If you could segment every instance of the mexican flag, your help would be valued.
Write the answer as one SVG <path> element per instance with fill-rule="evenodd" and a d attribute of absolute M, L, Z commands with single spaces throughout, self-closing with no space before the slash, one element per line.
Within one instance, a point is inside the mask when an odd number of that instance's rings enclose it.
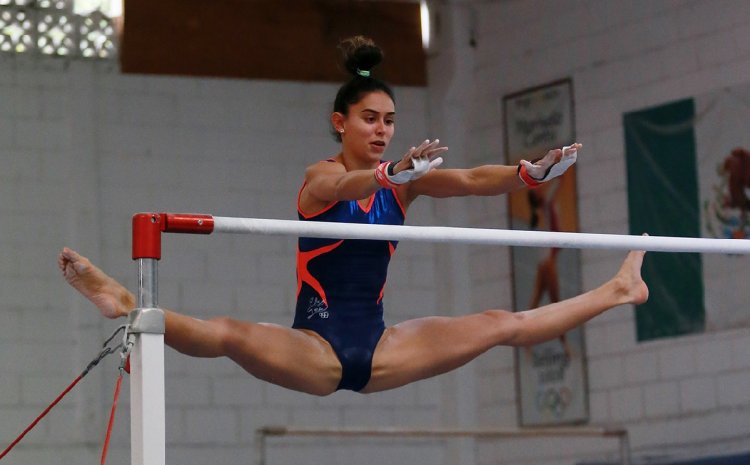
<path fill-rule="evenodd" d="M 750 108 L 750 85 L 718 91 L 625 114 L 623 118 L 628 181 L 629 233 L 687 237 L 750 238 Z M 706 255 L 679 253 L 649 253 L 644 263 L 643 275 L 651 290 L 649 301 L 636 309 L 637 334 L 639 341 L 701 332 L 707 329 L 724 329 L 750 322 L 750 286 L 746 276 L 750 263 L 748 256 Z"/>

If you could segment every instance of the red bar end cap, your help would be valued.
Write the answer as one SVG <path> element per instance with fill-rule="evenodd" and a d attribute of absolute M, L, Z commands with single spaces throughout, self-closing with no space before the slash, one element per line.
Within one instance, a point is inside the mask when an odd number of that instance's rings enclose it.
<path fill-rule="evenodd" d="M 161 257 L 161 234 L 163 227 L 163 219 L 164 215 L 157 213 L 138 213 L 133 216 L 132 231 L 132 256 L 133 260 L 147 258 L 159 260 Z"/>

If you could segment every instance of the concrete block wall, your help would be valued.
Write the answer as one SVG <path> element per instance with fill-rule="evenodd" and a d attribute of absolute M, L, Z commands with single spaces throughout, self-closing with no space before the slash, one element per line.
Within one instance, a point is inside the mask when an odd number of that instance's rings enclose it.
<path fill-rule="evenodd" d="M 131 216 L 138 211 L 200 212 L 226 216 L 296 219 L 296 196 L 306 166 L 339 151 L 329 131 L 328 117 L 337 85 L 321 84 L 122 75 L 113 63 L 72 61 L 4 54 L 0 56 L 0 278 L 0 442 L 3 448 L 96 356 L 103 341 L 119 324 L 105 319 L 63 282 L 56 266 L 56 255 L 63 246 L 75 248 L 133 290 L 137 271 L 130 257 Z M 192 359 L 166 349 L 167 448 L 169 464 L 249 464 L 255 461 L 254 434 L 257 427 L 277 424 L 319 427 L 412 425 L 429 427 L 440 420 L 439 381 L 430 381 L 388 393 L 366 396 L 345 392 L 319 399 L 259 382 L 227 360 Z M 218 315 L 290 325 L 293 314 L 296 240 L 270 237 L 166 235 L 159 274 L 159 305 L 205 319 Z M 93 462 L 99 455 L 116 376 L 117 361 L 112 356 L 91 372 L 7 458 L 14 464 L 61 464 Z M 395 257 L 387 297 L 389 324 L 420 315 L 433 306 L 432 247 L 421 244 L 403 244 Z M 353 451 L 376 459 L 383 443 L 350 443 L 331 455 L 331 442 L 277 443 L 269 446 L 275 463 L 296 464 L 299 457 L 308 457 L 307 463 L 347 463 Z M 425 88 L 398 88 L 398 131 L 393 141 L 392 157 L 427 137 Z M 122 393 L 110 455 L 111 463 L 129 462 L 129 388 Z M 432 224 L 432 211 L 428 201 L 410 211 L 410 224 Z M 408 441 L 389 446 L 390 455 L 412 457 L 423 448 Z M 438 464 L 442 446 L 427 447 Z"/>
<path fill-rule="evenodd" d="M 750 17 L 750 4 L 742 1 L 581 1 L 521 0 L 466 4 L 473 11 L 466 26 L 476 31 L 474 82 L 468 128 L 471 153 L 479 163 L 495 162 L 502 151 L 502 96 L 566 77 L 573 79 L 578 140 L 585 144 L 578 165 L 578 190 L 581 231 L 624 234 L 628 232 L 628 218 L 622 113 L 745 83 L 750 75 L 750 44 L 746 25 Z M 693 457 L 750 449 L 747 345 L 750 331 L 743 327 L 722 330 L 711 328 L 704 334 L 637 344 L 633 308 L 618 308 L 586 324 L 591 424 L 620 424 L 630 429 L 634 458 L 642 460 L 649 457 Z M 617 446 L 615 442 L 582 440 L 573 442 L 535 441 L 505 443 L 479 442 L 479 464 L 556 464 L 616 458 Z M 496 350 L 479 360 L 479 421 L 485 425 L 515 426 L 517 421 L 513 358 L 511 350 Z M 588 290 L 616 271 L 623 254 L 599 251 L 582 252 L 583 287 Z M 476 308 L 499 302 L 510 305 L 509 260 L 502 255 L 491 274 L 501 282 L 494 289 L 479 281 L 473 283 Z M 502 202 L 477 205 L 472 220 L 475 225 L 505 226 Z M 748 309 L 733 307 L 732 312 L 743 312 Z M 575 448 L 579 453 L 562 453 Z M 725 304 L 737 301 L 733 295 Z"/>

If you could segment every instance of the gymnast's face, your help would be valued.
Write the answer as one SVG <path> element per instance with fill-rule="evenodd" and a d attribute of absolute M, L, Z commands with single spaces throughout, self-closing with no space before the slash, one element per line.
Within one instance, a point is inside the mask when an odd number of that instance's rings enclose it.
<path fill-rule="evenodd" d="M 340 115 L 340 126 L 344 151 L 368 162 L 379 162 L 387 148 L 394 133 L 395 125 L 395 105 L 392 99 L 385 93 L 381 91 L 375 91 L 367 94 L 357 103 L 350 106 L 347 115 Z"/>

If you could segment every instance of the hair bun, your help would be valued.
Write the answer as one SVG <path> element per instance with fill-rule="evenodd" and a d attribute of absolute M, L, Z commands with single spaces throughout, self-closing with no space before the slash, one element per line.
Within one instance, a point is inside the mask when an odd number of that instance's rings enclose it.
<path fill-rule="evenodd" d="M 371 70 L 381 62 L 383 58 L 383 51 L 376 45 L 372 39 L 362 36 L 355 36 L 344 40 L 339 44 L 339 48 L 342 52 L 344 56 L 344 65 L 347 71 L 356 76 L 368 77 Z"/>

